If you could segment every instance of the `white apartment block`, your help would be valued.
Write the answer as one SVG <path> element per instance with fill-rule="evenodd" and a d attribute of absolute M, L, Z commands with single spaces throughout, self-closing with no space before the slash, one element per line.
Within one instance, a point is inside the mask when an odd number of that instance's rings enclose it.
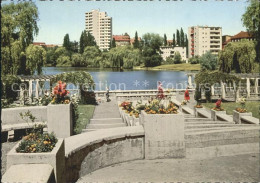
<path fill-rule="evenodd" d="M 169 57 L 174 57 L 175 53 L 178 52 L 180 53 L 182 60 L 186 61 L 187 64 L 186 49 L 186 47 L 182 47 L 176 46 L 177 47 L 167 46 L 162 46 L 160 47 L 161 53 L 161 55 L 164 61 L 166 61 L 166 58 Z"/>
<path fill-rule="evenodd" d="M 99 10 L 92 10 L 91 12 L 87 12 L 85 13 L 85 17 L 86 31 L 89 31 L 94 37 L 97 44 L 101 50 L 107 49 L 108 51 L 112 37 L 112 18 L 108 16 L 106 12 L 99 12 Z"/>
<path fill-rule="evenodd" d="M 222 51 L 222 28 L 220 27 L 197 26 L 194 26 L 188 28 L 188 41 L 189 39 L 188 48 L 188 57 L 190 58 L 197 55 L 200 56 L 204 54 L 208 51 L 211 51 L 212 54 L 216 54 L 216 56 L 221 49 Z"/>

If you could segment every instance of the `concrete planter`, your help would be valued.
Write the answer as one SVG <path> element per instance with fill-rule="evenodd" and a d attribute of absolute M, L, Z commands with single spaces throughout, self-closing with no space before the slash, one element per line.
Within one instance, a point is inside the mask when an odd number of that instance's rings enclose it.
<path fill-rule="evenodd" d="M 184 117 L 182 113 L 174 114 L 148 114 L 145 112 L 143 110 L 141 114 L 145 132 L 145 159 L 171 158 L 180 158 L 185 157 L 186 149 L 185 151 L 184 130 Z"/>
<path fill-rule="evenodd" d="M 37 153 L 18 153 L 17 154 L 16 149 L 19 145 L 19 143 L 18 143 L 11 149 L 7 155 L 7 170 L 11 165 L 24 164 L 50 164 L 54 169 L 55 179 L 57 183 L 61 183 L 65 182 L 65 152 L 64 143 L 63 139 L 58 139 L 58 141 L 55 146 L 53 150 L 51 152 Z"/>
<path fill-rule="evenodd" d="M 221 114 L 226 114 L 226 111 L 218 111 L 211 109 L 211 117 L 215 122 L 217 119 L 217 113 L 218 115 Z"/>
<path fill-rule="evenodd" d="M 136 118 L 134 115 L 133 117 L 133 126 L 139 126 L 140 125 L 139 120 L 139 118 Z"/>
<path fill-rule="evenodd" d="M 198 113 L 199 110 L 205 110 L 204 106 L 203 108 L 198 108 L 194 107 L 194 111 L 195 117 L 198 117 L 199 116 Z"/>
<path fill-rule="evenodd" d="M 241 124 L 241 116 L 252 116 L 252 113 L 251 112 L 247 113 L 240 113 L 235 110 L 233 110 L 233 121 L 237 124 Z"/>
<path fill-rule="evenodd" d="M 70 103 L 68 104 L 59 104 L 53 105 L 55 104 L 49 104 L 47 107 L 47 111 L 48 123 L 47 121 L 48 131 L 49 133 L 54 132 L 57 137 L 60 138 L 64 138 L 69 137 L 73 135 L 73 129 L 72 110 L 72 104 Z"/>

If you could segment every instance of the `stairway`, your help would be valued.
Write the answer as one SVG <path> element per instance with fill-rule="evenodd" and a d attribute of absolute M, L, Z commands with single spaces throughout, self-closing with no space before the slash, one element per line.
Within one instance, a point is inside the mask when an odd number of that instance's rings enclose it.
<path fill-rule="evenodd" d="M 110 102 L 106 102 L 104 98 L 102 103 L 96 106 L 94 112 L 93 117 L 90 121 L 86 127 L 87 128 L 82 130 L 82 133 L 102 129 L 114 128 L 119 127 L 125 127 L 126 125 L 120 116 L 116 100 L 116 98 L 112 96 L 110 97 L 111 101 Z"/>
<path fill-rule="evenodd" d="M 208 118 L 196 118 L 192 116 L 185 116 L 185 143 L 187 155 L 187 158 L 203 158 L 223 156 L 250 153 L 259 151 L 259 133 L 260 127 L 259 125 L 245 124 L 236 124 L 233 122 L 218 121 L 214 121 Z"/>

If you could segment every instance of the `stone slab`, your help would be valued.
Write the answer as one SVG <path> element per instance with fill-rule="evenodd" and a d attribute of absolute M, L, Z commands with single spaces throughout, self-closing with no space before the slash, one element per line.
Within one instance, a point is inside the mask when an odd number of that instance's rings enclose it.
<path fill-rule="evenodd" d="M 24 113 L 29 111 L 28 110 L 32 113 L 32 115 L 36 117 L 35 122 L 46 122 L 47 120 L 47 106 L 33 106 L 31 107 L 20 107 L 12 108 L 2 109 L 2 111 L 1 115 L 2 125 L 5 124 L 14 124 L 25 123 L 25 121 L 20 117 L 20 113 Z"/>
<path fill-rule="evenodd" d="M 18 165 L 12 165 L 6 172 L 3 176 L 1 181 L 2 183 L 6 183 L 23 182 L 21 183 L 29 182 L 34 183 L 32 182 L 43 183 L 50 183 L 55 181 L 54 172 L 54 170 L 52 166 L 48 164 L 20 164 Z"/>
<path fill-rule="evenodd" d="M 69 104 L 56 104 L 58 105 L 49 104 L 47 107 L 47 111 L 48 121 L 47 123 L 48 127 L 48 131 L 49 133 L 54 132 L 55 136 L 59 138 L 65 138 L 70 136 L 73 135 L 73 130 L 72 111 L 72 105 L 71 103 Z"/>

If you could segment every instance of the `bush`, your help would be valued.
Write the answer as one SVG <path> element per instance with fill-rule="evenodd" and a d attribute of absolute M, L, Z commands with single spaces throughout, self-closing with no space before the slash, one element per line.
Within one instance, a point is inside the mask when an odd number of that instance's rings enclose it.
<path fill-rule="evenodd" d="M 182 63 L 182 59 L 180 53 L 178 52 L 176 52 L 174 56 L 174 64 L 178 64 Z"/>
<path fill-rule="evenodd" d="M 189 58 L 188 62 L 191 64 L 199 64 L 200 63 L 200 59 L 199 56 L 194 56 L 196 57 Z"/>
<path fill-rule="evenodd" d="M 13 75 L 5 75 L 7 76 L 2 76 L 1 87 L 2 99 L 4 99 L 3 104 L 5 105 L 2 105 L 3 107 L 6 106 L 11 103 L 15 100 L 16 100 L 18 96 L 18 92 L 14 90 L 19 90 L 19 86 L 21 82 L 21 81 L 17 76 Z M 13 86 L 12 88 L 12 84 Z"/>
<path fill-rule="evenodd" d="M 35 133 L 31 133 L 21 139 L 23 140 L 21 142 L 19 145 L 16 149 L 16 152 L 21 153 L 28 153 L 47 152 L 51 152 L 55 146 L 58 140 L 57 139 L 53 133 L 49 134 L 50 133 L 45 134 Z"/>

